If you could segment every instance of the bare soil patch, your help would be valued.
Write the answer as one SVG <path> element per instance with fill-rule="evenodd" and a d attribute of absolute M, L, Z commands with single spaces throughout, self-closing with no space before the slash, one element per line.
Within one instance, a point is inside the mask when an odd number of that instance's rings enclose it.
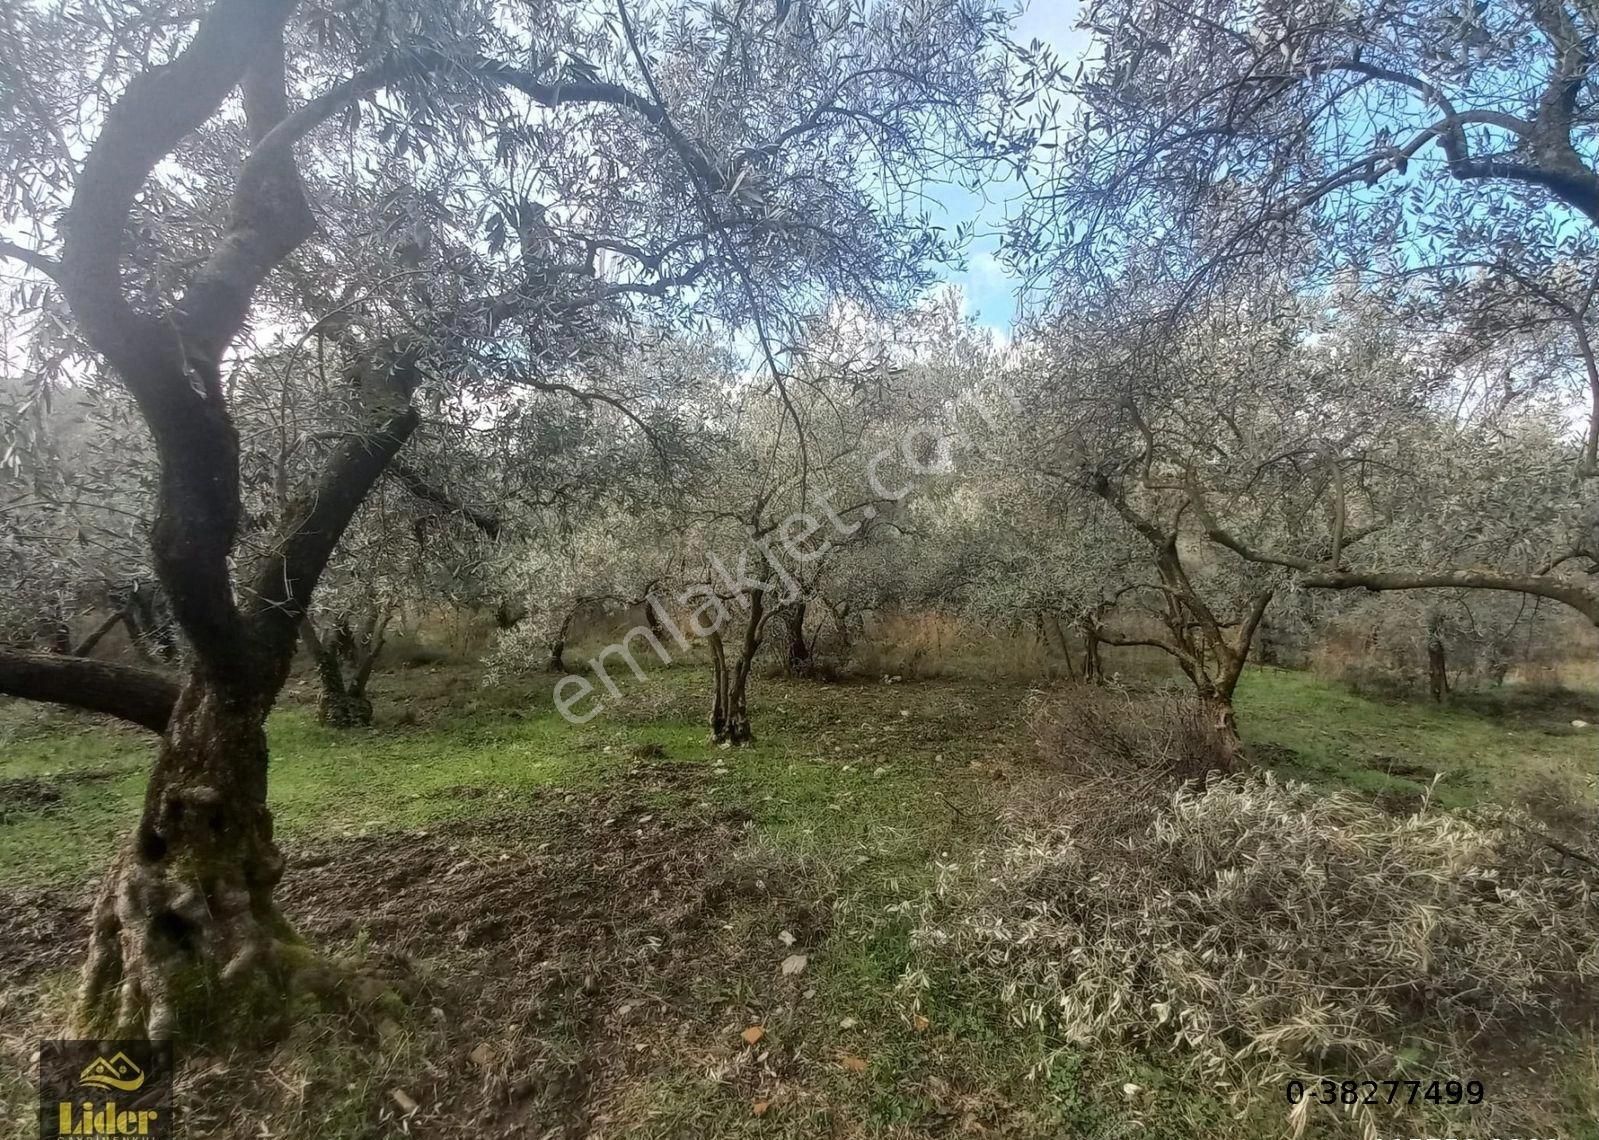
<path fill-rule="evenodd" d="M 664 761 L 638 762 L 625 781 L 604 792 L 541 791 L 523 810 L 417 831 L 346 838 L 290 850 L 290 868 L 279 894 L 284 909 L 314 948 L 358 960 L 357 975 L 345 988 L 356 1016 L 341 1013 L 282 1041 L 275 1052 L 188 1058 L 179 1090 L 191 1136 L 257 1136 L 266 1121 L 276 1136 L 313 1135 L 329 1099 L 351 1096 L 349 1061 L 321 1072 L 306 1056 L 333 1046 L 352 1056 L 365 1103 L 364 1132 L 448 1138 L 500 1134 L 577 1137 L 603 1128 L 604 1105 L 629 1082 L 680 1059 L 682 1047 L 707 1047 L 755 992 L 798 983 L 778 977 L 773 938 L 749 947 L 730 945 L 724 927 L 738 907 L 759 907 L 762 926 L 793 931 L 800 950 L 825 939 L 829 907 L 786 870 L 768 875 L 731 855 L 745 838 L 747 816 L 696 797 L 707 776 L 700 765 Z M 9 992 L 80 961 L 88 893 L 45 890 L 0 897 L 7 920 L 0 935 L 0 978 Z M 1 1009 L 8 1052 L 19 1052 L 40 1032 L 37 1000 Z"/>

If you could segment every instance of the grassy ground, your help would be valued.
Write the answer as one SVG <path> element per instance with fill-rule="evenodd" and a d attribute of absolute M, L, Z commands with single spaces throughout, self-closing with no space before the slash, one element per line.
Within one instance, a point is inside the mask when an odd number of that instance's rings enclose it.
<path fill-rule="evenodd" d="M 1287 775 L 1380 794 L 1416 797 L 1429 792 L 1438 803 L 1454 808 L 1494 802 L 1542 805 L 1545 800 L 1593 804 L 1599 761 L 1599 701 L 1587 694 L 1516 693 L 1514 689 L 1460 695 L 1445 706 L 1418 702 L 1383 702 L 1360 697 L 1305 673 L 1263 669 L 1247 675 L 1239 691 L 1238 713 L 1243 732 L 1257 754 Z M 1573 721 L 1587 721 L 1586 727 L 1573 727 Z"/>
<path fill-rule="evenodd" d="M 1026 685 L 961 681 L 820 685 L 756 679 L 756 745 L 735 751 L 707 747 L 701 717 L 706 677 L 685 667 L 627 687 L 623 704 L 579 728 L 556 717 L 546 684 L 483 689 L 469 671 L 445 666 L 392 671 L 376 683 L 377 728 L 347 733 L 320 728 L 294 694 L 271 722 L 273 806 L 291 862 L 284 903 L 313 941 L 379 973 L 406 1001 L 305 1022 L 268 1056 L 234 1053 L 191 1065 L 187 1096 L 247 1086 L 249 1107 L 191 1114 L 194 1135 L 349 1136 L 523 1134 L 794 1137 L 950 1134 L 1183 1137 L 1248 1135 L 1208 1090 L 1174 1086 L 1137 1058 L 1089 1062 L 995 1018 L 981 978 L 913 1013 L 898 986 L 914 955 L 908 933 L 939 862 L 959 861 L 990 836 L 1008 795 L 1040 778 L 1025 737 Z M 1555 701 L 1524 715 L 1499 709 L 1384 704 L 1352 696 L 1304 674 L 1253 672 L 1238 700 L 1245 740 L 1262 760 L 1297 777 L 1394 796 L 1434 795 L 1449 806 L 1556 798 L 1592 811 L 1599 728 L 1572 729 L 1585 709 Z M 145 736 L 13 707 L 0 714 L 0 890 L 38 934 L 1 971 L 0 1044 L 19 1067 L 59 1010 L 75 948 L 47 931 L 81 925 L 84 888 L 136 814 L 151 746 Z M 1572 1106 L 1570 1140 L 1599 1136 L 1574 1122 L 1592 1109 L 1592 1050 L 1572 1046 L 1573 1059 L 1549 1080 L 1551 1101 Z M 32 1135 L 27 1083 L 14 1073 L 4 1081 L 0 1134 Z M 1280 1135 L 1281 1114 L 1263 1111 L 1253 1134 Z M 1120 1093 L 1128 1081 L 1153 1091 L 1133 1106 Z M 420 1106 L 405 1120 L 395 1088 Z"/>

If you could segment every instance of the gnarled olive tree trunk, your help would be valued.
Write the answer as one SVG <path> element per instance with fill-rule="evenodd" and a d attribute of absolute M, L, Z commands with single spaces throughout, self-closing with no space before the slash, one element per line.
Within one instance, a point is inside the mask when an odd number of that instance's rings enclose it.
<path fill-rule="evenodd" d="M 319 682 L 318 720 L 327 726 L 342 728 L 371 726 L 373 719 L 373 707 L 366 688 L 384 641 L 384 632 L 393 611 L 385 607 L 372 609 L 360 632 L 350 626 L 347 615 L 341 618 L 333 638 L 322 638 L 309 616 L 303 621 L 301 629 L 302 642 L 313 661 Z"/>
<path fill-rule="evenodd" d="M 304 958 L 296 938 L 272 898 L 285 864 L 273 841 L 272 818 L 266 802 L 267 744 L 264 724 L 270 701 L 257 695 L 227 693 L 196 674 L 185 683 L 162 738 L 139 824 L 105 877 L 93 912 L 89 953 L 80 994 L 79 1017 L 89 1031 L 113 1037 L 142 1032 L 155 1039 L 198 1029 L 220 1009 L 235 1009 L 253 997 L 275 1002 Z"/>
<path fill-rule="evenodd" d="M 248 998 L 278 999 L 306 956 L 271 898 L 284 865 L 272 839 L 272 818 L 266 801 L 268 760 L 265 720 L 288 674 L 307 601 L 338 538 L 384 467 L 415 428 L 418 416 L 407 401 L 416 377 L 413 363 L 376 365 L 366 381 L 381 377 L 391 398 L 369 407 L 372 421 L 334 452 L 317 486 L 288 516 L 275 546 L 258 567 L 248 603 L 243 609 L 196 593 L 206 582 L 170 529 L 158 522 L 152 552 L 196 650 L 197 664 L 171 703 L 138 825 L 109 870 L 92 914 L 91 948 L 79 998 L 79 1020 L 96 1034 L 161 1036 L 207 1026 Z M 178 492 L 162 511 L 198 507 Z M 82 703 L 69 694 L 46 698 Z M 156 727 L 153 714 L 140 722 Z"/>
<path fill-rule="evenodd" d="M 1213 687 L 1200 689 L 1199 702 L 1203 722 L 1209 733 L 1216 751 L 1216 756 L 1222 771 L 1230 771 L 1235 765 L 1242 748 L 1231 689 L 1224 693 Z"/>

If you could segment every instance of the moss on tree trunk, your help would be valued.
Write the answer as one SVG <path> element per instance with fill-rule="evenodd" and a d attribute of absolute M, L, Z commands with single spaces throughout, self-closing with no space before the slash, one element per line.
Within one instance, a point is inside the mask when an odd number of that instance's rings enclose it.
<path fill-rule="evenodd" d="M 148 787 L 141 820 L 104 877 L 92 914 L 90 947 L 76 1010 L 81 1028 L 96 1035 L 164 1038 L 214 1032 L 246 1006 L 256 1013 L 284 1006 L 294 974 L 310 957 L 272 898 L 285 865 L 273 839 L 272 815 L 266 804 L 268 752 L 264 726 L 268 706 L 259 700 L 235 700 L 195 677 L 183 689 L 163 737 Z"/>

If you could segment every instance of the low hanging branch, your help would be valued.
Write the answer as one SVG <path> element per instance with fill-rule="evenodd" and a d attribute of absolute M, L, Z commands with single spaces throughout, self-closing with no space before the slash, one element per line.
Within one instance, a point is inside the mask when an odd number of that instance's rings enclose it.
<path fill-rule="evenodd" d="M 110 715 L 159 733 L 166 729 L 181 686 L 175 676 L 155 670 L 57 654 L 27 653 L 0 649 L 0 691 L 10 696 L 54 703 Z"/>

